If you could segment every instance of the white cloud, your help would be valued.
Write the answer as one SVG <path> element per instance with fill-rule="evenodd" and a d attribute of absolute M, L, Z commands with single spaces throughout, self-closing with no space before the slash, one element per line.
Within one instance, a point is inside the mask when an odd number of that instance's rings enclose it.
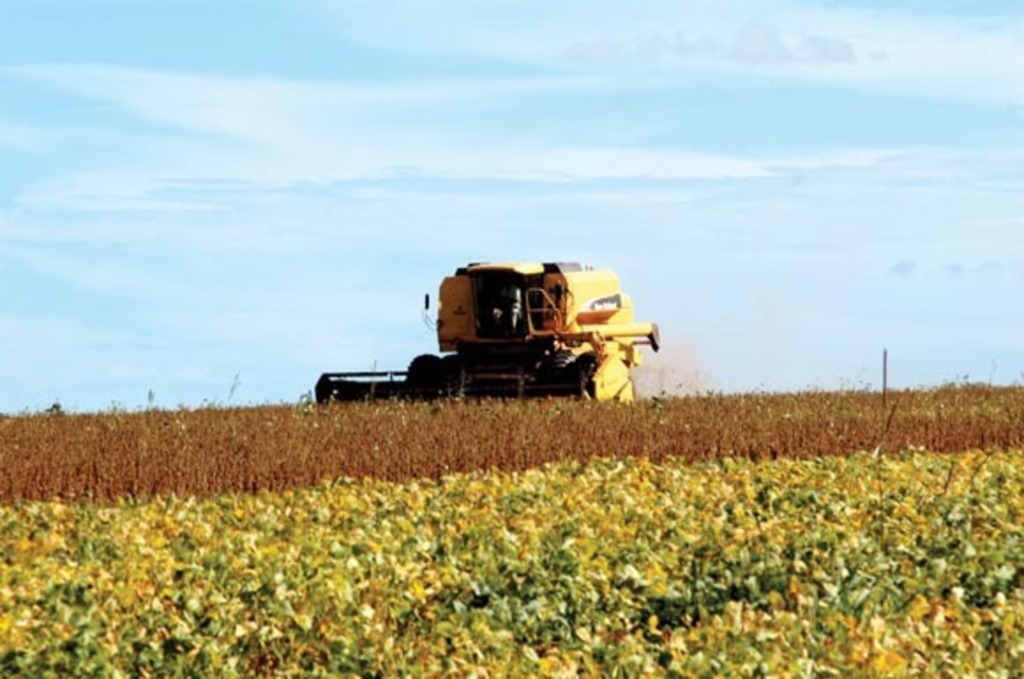
<path fill-rule="evenodd" d="M 804 62 L 814 64 L 826 64 L 847 63 L 857 61 L 858 59 L 853 45 L 847 41 L 837 38 L 817 35 L 805 36 L 797 49 L 797 57 Z"/>
<path fill-rule="evenodd" d="M 32 185 L 18 196 L 17 203 L 22 207 L 40 211 L 68 210 L 82 213 L 101 212 L 138 213 L 143 212 L 171 214 L 230 210 L 229 206 L 191 194 L 187 199 L 172 199 L 167 197 L 168 189 L 173 187 L 173 178 L 167 177 L 162 180 L 144 173 L 136 172 L 97 170 L 40 181 Z"/>
<path fill-rule="evenodd" d="M 203 182 L 235 182 L 243 192 L 246 188 L 411 177 L 557 182 L 611 179 L 747 179 L 773 176 L 785 169 L 871 165 L 883 156 L 873 150 L 816 159 L 750 158 L 675 150 L 524 143 L 510 144 L 497 140 L 481 140 L 471 147 L 460 145 L 453 130 L 442 131 L 403 128 L 373 123 L 361 105 L 425 95 L 418 85 L 405 97 L 400 90 L 385 88 L 379 96 L 362 90 L 360 104 L 335 85 L 241 80 L 108 68 L 53 67 L 45 69 L 25 68 L 19 74 L 40 77 L 84 96 L 108 99 L 145 120 L 218 135 L 211 139 L 179 139 L 155 129 L 148 131 L 139 147 L 153 157 L 149 167 L 124 171 L 102 170 L 55 178 L 31 188 L 19 198 L 25 206 L 91 210 L 164 212 L 231 209 L 219 199 L 203 200 Z M 475 82 L 429 96 L 481 97 Z M 239 136 L 252 143 L 241 147 L 226 142 Z M 363 121 L 351 127 L 337 122 L 348 117 Z M 532 87 L 542 90 L 552 84 L 541 78 Z M 501 84 L 490 83 L 485 92 L 502 90 Z"/>
<path fill-rule="evenodd" d="M 624 64 L 623 83 L 636 78 L 637 67 L 646 64 L 658 72 L 668 69 L 753 72 L 760 76 L 799 78 L 871 89 L 1024 104 L 1024 78 L 1019 78 L 1020 64 L 1024 63 L 1024 16 L 1003 15 L 999 23 L 971 17 L 969 11 L 953 14 L 900 12 L 899 8 L 850 8 L 850 3 L 821 6 L 794 0 L 734 1 L 707 3 L 642 0 L 626 3 L 570 1 L 517 6 L 519 11 L 498 22 L 478 19 L 467 2 L 450 2 L 441 8 L 413 2 L 400 14 L 373 3 L 324 3 L 340 32 L 356 40 L 383 45 L 401 44 L 410 50 L 474 55 L 535 65 L 592 62 L 605 74 Z M 432 30 L 421 30 L 428 20 Z"/>
<path fill-rule="evenodd" d="M 324 129 L 333 129 L 336 134 L 348 126 L 365 127 L 380 110 L 397 110 L 417 103 L 493 97 L 594 87 L 598 82 L 592 76 L 442 80 L 393 85 L 361 85 L 261 77 L 228 77 L 93 64 L 0 66 L 0 77 L 20 79 L 53 87 L 85 98 L 109 102 L 142 119 L 229 140 L 235 139 L 282 148 L 314 142 Z M 350 137 L 358 137 L 361 130 L 350 130 Z"/>
<path fill-rule="evenodd" d="M 819 12 L 812 21 L 798 16 L 787 17 L 790 27 L 775 23 L 749 22 L 740 24 L 732 33 L 694 33 L 668 29 L 638 35 L 573 41 L 560 51 L 569 61 L 589 61 L 599 65 L 650 63 L 662 68 L 745 71 L 754 68 L 758 74 L 821 81 L 861 88 L 1024 104 L 1024 79 L 1017 77 L 1017 65 L 1024 62 L 1024 24 L 1009 25 L 998 30 L 976 28 L 962 22 L 915 19 L 894 16 L 847 13 L 832 15 Z M 805 22 L 814 26 L 808 31 L 796 28 Z"/>
<path fill-rule="evenodd" d="M 872 149 L 835 150 L 809 157 L 752 157 L 626 146 L 591 146 L 520 139 L 512 143 L 495 136 L 462 139 L 457 125 L 442 128 L 385 121 L 425 98 L 456 111 L 462 102 L 475 98 L 486 101 L 500 93 L 616 87 L 612 81 L 563 77 L 354 87 L 334 83 L 244 78 L 239 79 L 99 66 L 29 66 L 6 70 L 7 75 L 39 80 L 81 96 L 105 100 L 154 125 L 120 141 L 120 146 L 132 149 L 131 162 L 114 156 L 106 168 L 49 177 L 26 188 L 17 198 L 18 205 L 33 211 L 65 210 L 106 213 L 231 213 L 250 203 L 255 193 L 300 186 L 326 187 L 342 182 L 417 178 L 557 183 L 615 180 L 750 180 L 839 168 L 879 168 L 902 154 Z M 748 57 L 771 61 L 780 58 L 829 60 L 835 45 L 815 43 L 813 36 L 783 46 L 785 53 L 772 57 L 773 28 L 743 39 Z M 952 168 L 949 162 L 903 163 L 905 173 L 913 168 Z M 204 133 L 182 138 L 180 130 Z M 202 238 L 211 238 L 211 229 L 201 229 Z"/>
<path fill-rule="evenodd" d="M 728 54 L 729 58 L 742 63 L 755 64 L 777 64 L 786 63 L 794 60 L 794 52 L 783 40 L 776 26 L 769 24 L 747 24 L 740 29 Z"/>
<path fill-rule="evenodd" d="M 917 264 L 915 261 L 907 259 L 903 259 L 892 265 L 889 269 L 889 273 L 894 276 L 900 278 L 908 278 L 914 275 L 914 273 L 917 268 Z"/>
<path fill-rule="evenodd" d="M 367 256 L 399 251 L 478 257 L 481 252 L 500 252 L 510 247 L 517 223 L 544 225 L 570 219 L 569 224 L 601 221 L 634 224 L 630 228 L 669 243 L 680 229 L 715 234 L 703 247 L 723 247 L 731 237 L 738 249 L 823 242 L 846 250 L 892 243 L 894 247 L 959 247 L 981 257 L 1016 246 L 1020 224 L 1005 217 L 1020 205 L 1019 192 L 998 193 L 981 179 L 1012 172 L 1024 158 L 1024 149 L 985 152 L 911 148 L 900 152 L 866 149 L 777 158 L 749 158 L 622 149 L 501 149 L 477 149 L 461 162 L 434 166 L 457 177 L 454 181 L 325 183 L 310 191 L 299 168 L 273 164 L 273 175 L 238 177 L 205 188 L 201 179 L 175 197 L 179 202 L 221 206 L 218 211 L 146 213 L 144 220 L 131 213 L 86 213 L 69 220 L 59 211 L 36 211 L 0 223 L 0 234 L 8 243 L 118 245 L 177 252 L 300 257 L 305 253 L 360 252 Z M 49 271 L 75 277 L 75 284 L 112 289 L 148 279 L 144 268 L 115 266 L 38 252 L 35 257 L 49 261 Z M 141 193 L 129 199 L 141 202 L 165 199 L 163 186 L 176 184 L 151 166 L 125 177 L 113 172 L 103 180 L 118 192 L 135 185 Z M 196 173 L 244 174 L 250 166 L 227 157 L 199 157 Z M 959 199 L 936 197 L 936 181 L 955 192 Z M 87 195 L 69 195 L 65 208 L 74 212 L 76 203 L 91 201 Z M 733 226 L 727 228 L 719 211 L 728 204 Z M 61 206 L 56 181 L 48 203 Z M 934 210 L 946 204 L 940 230 Z M 906 250 L 894 252 L 892 262 L 907 256 Z M 104 195 L 103 183 L 86 185 Z M 749 225 L 742 215 L 761 215 Z M 612 181 L 617 172 L 629 181 Z M 441 156 L 423 155 L 425 163 Z M 848 212 L 851 201 L 860 207 Z M 527 181 L 502 183 L 494 179 Z"/>
<path fill-rule="evenodd" d="M 811 35 L 790 39 L 783 35 L 776 25 L 768 23 L 749 23 L 742 26 L 731 40 L 723 40 L 711 35 L 691 36 L 682 31 L 648 33 L 623 42 L 613 42 L 606 39 L 590 42 L 584 41 L 570 44 L 564 53 L 569 59 L 599 63 L 654 63 L 683 65 L 702 62 L 721 61 L 749 65 L 778 65 L 785 64 L 824 65 L 857 62 L 856 50 L 849 42 L 835 37 Z"/>
<path fill-rule="evenodd" d="M 213 136 L 185 138 L 156 126 L 140 134 L 140 144 L 126 144 L 151 158 L 148 168 L 121 171 L 106 169 L 53 178 L 24 192 L 19 201 L 27 207 L 104 211 L 164 212 L 226 209 L 222 203 L 201 200 L 195 191 L 184 201 L 174 195 L 204 182 L 239 182 L 263 187 L 371 179 L 418 177 L 557 182 L 613 178 L 712 179 L 765 177 L 772 174 L 761 161 L 713 154 L 637 148 L 589 147 L 481 140 L 471 146 L 458 140 L 458 130 L 399 126 L 377 122 L 373 112 L 402 110 L 416 98 L 431 97 L 457 108 L 459 99 L 507 96 L 516 91 L 543 91 L 550 88 L 595 87 L 593 81 L 540 78 L 529 81 L 448 83 L 434 88 L 425 86 L 364 88 L 355 91 L 334 84 L 219 78 L 121 68 L 64 66 L 60 67 L 25 67 L 12 71 L 21 77 L 38 79 L 80 96 L 108 101 L 150 123 Z"/>
<path fill-rule="evenodd" d="M 1024 261 L 1018 260 L 1001 260 L 989 259 L 979 262 L 955 262 L 946 264 L 943 268 L 944 272 L 952 278 L 971 277 L 991 277 L 1002 278 L 1007 276 L 1020 277 L 1024 276 Z"/>

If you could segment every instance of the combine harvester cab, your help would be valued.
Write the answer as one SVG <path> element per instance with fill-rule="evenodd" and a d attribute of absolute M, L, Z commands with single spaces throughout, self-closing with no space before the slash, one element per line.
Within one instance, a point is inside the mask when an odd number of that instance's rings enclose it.
<path fill-rule="evenodd" d="M 636 398 L 629 370 L 642 364 L 641 344 L 659 350 L 658 325 L 634 321 L 632 298 L 621 292 L 617 276 L 610 270 L 585 268 L 573 263 L 478 263 L 462 267 L 441 282 L 436 325 L 439 349 L 443 356 L 428 354 L 415 357 L 405 371 L 324 373 L 314 389 L 318 403 L 383 398 L 411 398 L 428 399 L 451 396 L 524 398 L 562 396 L 629 402 Z"/>

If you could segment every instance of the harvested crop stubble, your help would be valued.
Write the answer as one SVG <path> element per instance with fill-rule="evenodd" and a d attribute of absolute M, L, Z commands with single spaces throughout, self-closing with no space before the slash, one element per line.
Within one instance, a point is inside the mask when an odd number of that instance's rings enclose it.
<path fill-rule="evenodd" d="M 710 395 L 643 402 L 633 407 L 576 401 L 390 403 L 359 403 L 320 408 L 307 405 L 76 415 L 29 415 L 0 420 L 0 503 L 17 499 L 149 497 L 161 493 L 202 496 L 233 491 L 279 490 L 305 486 L 341 476 L 399 481 L 483 468 L 520 470 L 559 460 L 585 460 L 600 456 L 647 456 L 657 462 L 674 456 L 693 461 L 738 457 L 755 459 L 833 455 L 873 449 L 879 442 L 887 418 L 876 392 L 807 392 L 795 394 Z M 890 394 L 890 403 L 898 403 L 885 443 L 890 450 L 913 446 L 948 452 L 1017 446 L 1024 442 L 1024 388 L 961 387 Z"/>
<path fill-rule="evenodd" d="M 731 460 L 693 464 L 674 458 L 657 465 L 645 458 L 563 463 L 525 472 L 480 472 L 395 484 L 372 480 L 339 480 L 310 489 L 196 500 L 167 497 L 115 504 L 20 503 L 0 510 L 0 672 L 9 676 L 329 675 L 396 676 L 405 674 L 619 676 L 675 671 L 676 675 L 803 676 L 831 675 L 1020 676 L 1024 670 L 1024 463 L 1020 452 L 953 455 L 922 454 L 767 461 Z"/>

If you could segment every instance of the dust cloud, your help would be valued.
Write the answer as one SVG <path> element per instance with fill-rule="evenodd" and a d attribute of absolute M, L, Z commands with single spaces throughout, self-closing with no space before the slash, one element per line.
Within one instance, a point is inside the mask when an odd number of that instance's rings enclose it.
<path fill-rule="evenodd" d="M 632 373 L 638 397 L 645 398 L 688 395 L 708 391 L 714 387 L 714 380 L 704 367 L 695 342 L 684 337 L 662 335 L 662 347 L 657 354 L 645 347 L 643 364 Z"/>

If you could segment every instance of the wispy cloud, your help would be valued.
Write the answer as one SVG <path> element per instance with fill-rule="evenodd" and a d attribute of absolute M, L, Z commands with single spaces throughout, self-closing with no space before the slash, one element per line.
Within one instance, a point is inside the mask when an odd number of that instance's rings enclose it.
<path fill-rule="evenodd" d="M 1024 22 L 1010 23 L 1000 27 L 975 27 L 963 22 L 912 18 L 895 14 L 817 11 L 807 16 L 791 12 L 777 23 L 744 21 L 731 30 L 703 33 L 679 29 L 659 29 L 637 34 L 574 40 L 560 50 L 568 61 L 604 66 L 654 66 L 660 69 L 756 69 L 756 74 L 814 80 L 828 79 L 831 84 L 886 91 L 899 90 L 921 94 L 1024 104 L 1024 81 L 1016 76 L 1016 65 L 1024 62 Z"/>
<path fill-rule="evenodd" d="M 995 277 L 1012 276 L 1017 277 L 1024 276 L 1024 261 L 996 260 L 986 260 L 978 263 L 956 262 L 946 264 L 943 268 L 944 273 L 952 278 L 975 277 Z"/>
<path fill-rule="evenodd" d="M 720 61 L 751 65 L 826 65 L 852 63 L 858 60 L 854 46 L 844 39 L 821 35 L 808 35 L 791 38 L 783 35 L 778 26 L 770 23 L 749 23 L 742 26 L 731 40 L 723 40 L 711 35 L 690 35 L 683 31 L 649 33 L 621 42 L 606 40 L 573 43 L 564 51 L 568 59 L 602 63 L 607 62 L 635 63 L 639 62 L 684 64 L 705 61 Z"/>
<path fill-rule="evenodd" d="M 1014 259 L 995 259 L 947 261 L 944 264 L 932 257 L 932 261 L 923 264 L 917 260 L 909 259 L 900 260 L 888 267 L 888 275 L 907 280 L 919 276 L 933 280 L 939 277 L 955 280 L 988 279 L 993 281 L 1000 279 L 1024 278 L 1024 260 Z"/>
<path fill-rule="evenodd" d="M 596 81 L 591 77 L 508 77 L 497 79 L 435 79 L 428 82 L 371 85 L 263 77 L 228 77 L 96 64 L 40 64 L 0 67 L 0 77 L 36 83 L 88 99 L 111 103 L 139 118 L 185 130 L 277 146 L 292 143 L 308 143 L 315 133 L 331 126 L 335 131 L 348 125 L 366 125 L 377 112 L 428 102 L 499 97 L 593 87 Z"/>
<path fill-rule="evenodd" d="M 203 212 L 232 210 L 232 196 L 274 187 L 359 181 L 418 178 L 556 183 L 628 179 L 651 180 L 724 180 L 768 178 L 790 171 L 873 166 L 891 156 L 890 152 L 867 149 L 792 157 L 752 157 L 637 146 L 592 146 L 524 139 L 512 145 L 498 138 L 478 138 L 471 144 L 463 142 L 458 127 L 404 126 L 379 122 L 373 113 L 393 115 L 426 96 L 453 110 L 467 99 L 483 100 L 515 90 L 543 91 L 570 83 L 581 88 L 595 87 L 591 81 L 538 77 L 531 81 L 514 80 L 507 88 L 500 83 L 450 83 L 439 90 L 413 86 L 350 89 L 333 83 L 240 79 L 106 67 L 49 66 L 17 68 L 17 77 L 41 81 L 75 96 L 102 100 L 119 107 L 123 114 L 150 124 L 126 141 L 135 159 L 128 170 L 102 169 L 54 177 L 26 188 L 18 199 L 19 204 L 37 210 L 63 209 L 84 212 Z"/>
<path fill-rule="evenodd" d="M 520 12 L 534 21 L 511 18 L 501 23 L 474 21 L 465 3 L 448 3 L 442 11 L 416 2 L 404 16 L 381 20 L 386 9 L 365 3 L 325 3 L 340 32 L 354 39 L 383 43 L 401 39 L 412 51 L 470 54 L 534 66 L 589 65 L 606 74 L 618 66 L 626 67 L 622 80 L 635 79 L 637 70 L 668 71 L 749 72 L 761 77 L 793 78 L 879 91 L 1024 104 L 1024 79 L 1018 78 L 1019 64 L 1024 63 L 1024 20 L 1019 12 L 1004 12 L 995 23 L 980 2 L 976 8 L 964 3 L 955 11 L 909 11 L 894 3 L 885 7 L 854 7 L 849 3 L 817 3 L 792 0 L 734 1 L 704 4 L 643 0 L 626 4 L 603 3 L 597 11 L 590 2 L 571 0 L 563 3 L 538 3 Z M 421 27 L 428 17 L 445 28 L 424 32 Z"/>
<path fill-rule="evenodd" d="M 900 278 L 910 278 L 915 272 L 917 268 L 917 264 L 915 261 L 905 259 L 897 262 L 890 267 L 889 270 L 890 275 Z"/>

